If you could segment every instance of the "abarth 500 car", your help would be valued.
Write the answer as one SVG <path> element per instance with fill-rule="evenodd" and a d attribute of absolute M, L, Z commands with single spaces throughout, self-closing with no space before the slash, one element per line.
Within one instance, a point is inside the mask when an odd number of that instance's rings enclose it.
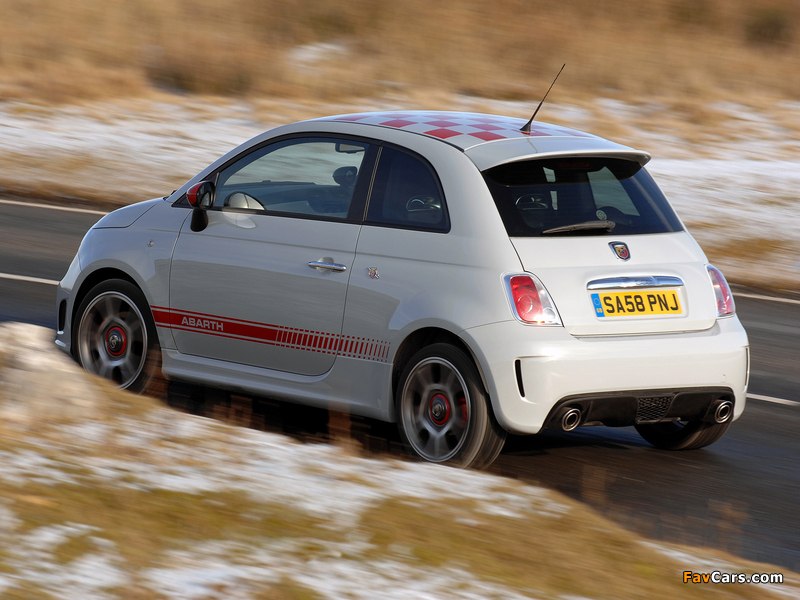
<path fill-rule="evenodd" d="M 87 234 L 57 292 L 58 330 L 56 344 L 90 370 L 132 391 L 145 392 L 160 377 L 268 396 L 397 423 L 409 450 L 428 461 L 478 468 L 488 465 L 500 452 L 507 432 L 532 435 L 547 427 L 567 431 L 586 425 L 634 426 L 645 440 L 662 449 L 695 449 L 715 442 L 744 410 L 748 373 L 748 342 L 724 276 L 709 262 L 644 167 L 649 154 L 577 130 L 535 122 L 523 131 L 523 120 L 484 114 L 409 111 L 339 115 L 283 126 L 260 135 L 223 156 L 169 196 L 125 207 L 102 218 Z"/>

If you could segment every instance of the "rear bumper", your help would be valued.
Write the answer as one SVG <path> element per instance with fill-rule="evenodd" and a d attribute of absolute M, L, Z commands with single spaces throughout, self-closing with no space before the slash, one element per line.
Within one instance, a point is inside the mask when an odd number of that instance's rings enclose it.
<path fill-rule="evenodd" d="M 746 334 L 736 317 L 718 320 L 710 329 L 699 332 L 635 336 L 575 338 L 560 327 L 533 327 L 510 321 L 492 324 L 466 330 L 461 334 L 471 347 L 480 365 L 496 416 L 503 428 L 516 433 L 537 433 L 555 413 L 554 409 L 571 400 L 586 402 L 601 419 L 584 413 L 582 423 L 593 420 L 611 425 L 633 424 L 627 416 L 638 398 L 695 392 L 703 396 L 684 403 L 691 404 L 693 413 L 679 416 L 688 418 L 705 411 L 711 402 L 726 394 L 734 404 L 734 420 L 744 411 L 748 372 L 748 342 Z M 667 410 L 679 408 L 678 395 Z"/>
<path fill-rule="evenodd" d="M 735 393 L 731 388 L 719 388 L 640 390 L 571 396 L 560 400 L 550 411 L 543 428 L 567 430 L 571 430 L 580 425 L 603 425 L 617 427 L 654 423 L 665 421 L 692 420 L 701 420 L 715 422 L 717 411 L 723 403 L 728 403 L 723 412 L 727 420 L 730 416 L 730 406 L 735 406 Z"/>

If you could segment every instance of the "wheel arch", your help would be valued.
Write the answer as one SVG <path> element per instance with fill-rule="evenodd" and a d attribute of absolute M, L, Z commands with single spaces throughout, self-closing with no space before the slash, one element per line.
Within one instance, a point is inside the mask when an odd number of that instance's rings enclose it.
<path fill-rule="evenodd" d="M 396 401 L 395 392 L 399 379 L 412 356 L 421 349 L 435 343 L 448 343 L 460 349 L 470 357 L 479 373 L 484 390 L 488 396 L 489 390 L 482 366 L 476 355 L 469 346 L 462 338 L 450 331 L 440 327 L 430 326 L 413 331 L 402 341 L 394 355 L 392 370 L 391 393 L 391 413 L 394 414 Z"/>
<path fill-rule="evenodd" d="M 97 285 L 110 279 L 119 279 L 127 281 L 138 288 L 144 294 L 142 288 L 136 281 L 136 280 L 124 271 L 120 269 L 112 267 L 105 267 L 96 270 L 89 274 L 81 283 L 72 301 L 72 308 L 70 316 L 71 331 L 73 336 L 75 331 L 75 319 L 77 311 L 88 292 Z"/>
<path fill-rule="evenodd" d="M 70 351 L 74 359 L 88 371 L 113 380 L 124 389 L 161 398 L 166 392 L 166 381 L 161 370 L 162 359 L 159 338 L 148 299 L 141 285 L 129 274 L 122 270 L 112 267 L 104 267 L 92 272 L 81 282 L 74 297 L 70 327 Z M 110 292 L 117 292 L 119 297 L 129 304 L 138 315 L 139 327 L 143 332 L 139 338 L 140 343 L 139 358 L 136 358 L 137 351 L 134 342 L 126 346 L 123 340 L 123 347 L 115 357 L 127 364 L 132 356 L 135 368 L 130 377 L 126 379 L 122 370 L 114 368 L 121 377 L 119 381 L 115 375 L 98 371 L 95 364 L 91 369 L 83 359 L 89 356 L 82 353 L 78 343 L 79 327 L 74 323 L 82 304 L 88 303 L 86 311 L 93 305 L 92 299 Z M 135 336 L 128 327 L 132 327 L 126 318 L 127 325 L 120 323 L 119 312 L 115 312 L 116 329 L 126 328 L 132 341 Z M 89 295 L 100 285 L 102 290 L 99 295 Z M 126 337 L 125 333 L 121 333 L 122 339 Z"/>

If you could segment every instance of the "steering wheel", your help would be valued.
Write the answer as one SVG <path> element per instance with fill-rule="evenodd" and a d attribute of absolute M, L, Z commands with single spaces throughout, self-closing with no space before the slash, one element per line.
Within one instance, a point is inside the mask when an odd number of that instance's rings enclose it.
<path fill-rule="evenodd" d="M 417 196 L 419 197 L 414 197 L 408 200 L 406 204 L 406 209 L 410 212 L 418 211 L 439 210 L 442 208 L 437 198 L 430 196 Z"/>
<path fill-rule="evenodd" d="M 523 211 L 534 210 L 546 210 L 550 208 L 546 195 L 540 194 L 526 194 L 521 196 L 515 201 L 515 205 L 518 209 Z"/>
<path fill-rule="evenodd" d="M 252 196 L 243 192 L 234 192 L 227 197 L 224 202 L 224 206 L 232 208 L 249 209 L 257 209 L 261 210 L 265 209 L 264 205 L 258 200 Z"/>

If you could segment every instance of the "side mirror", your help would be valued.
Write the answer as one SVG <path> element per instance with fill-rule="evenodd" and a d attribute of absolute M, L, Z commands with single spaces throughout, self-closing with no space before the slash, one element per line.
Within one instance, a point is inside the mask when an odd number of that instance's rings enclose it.
<path fill-rule="evenodd" d="M 206 213 L 207 209 L 212 206 L 215 188 L 213 182 L 207 181 L 202 181 L 191 186 L 186 193 L 189 204 L 193 207 L 193 211 L 191 220 L 190 227 L 193 232 L 199 232 L 205 229 L 208 224 L 208 217 Z"/>
<path fill-rule="evenodd" d="M 204 210 L 210 207 L 213 203 L 213 199 L 215 187 L 212 181 L 202 181 L 191 186 L 186 193 L 188 202 L 192 207 Z"/>

